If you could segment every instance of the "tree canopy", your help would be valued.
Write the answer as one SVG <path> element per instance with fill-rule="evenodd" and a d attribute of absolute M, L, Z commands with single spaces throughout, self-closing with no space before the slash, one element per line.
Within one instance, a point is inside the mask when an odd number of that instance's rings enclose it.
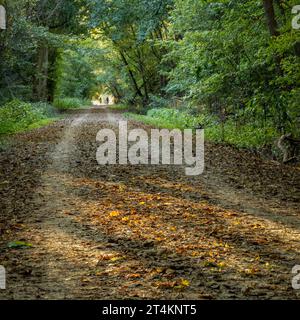
<path fill-rule="evenodd" d="M 243 0 L 238 2 L 229 0 L 152 0 L 56 0 L 51 2 L 42 0 L 12 0 L 8 2 L 1 0 L 7 11 L 7 30 L 0 32 L 0 102 L 4 103 L 14 98 L 29 101 L 52 101 L 57 97 L 90 98 L 100 91 L 106 91 L 114 95 L 116 100 L 133 106 L 142 113 L 152 108 L 179 106 L 188 112 L 212 115 L 221 123 L 232 121 L 237 125 L 251 123 L 258 127 L 271 127 L 278 132 L 297 132 L 299 125 L 300 71 L 300 43 L 299 30 L 291 25 L 295 18 L 295 0 Z"/>

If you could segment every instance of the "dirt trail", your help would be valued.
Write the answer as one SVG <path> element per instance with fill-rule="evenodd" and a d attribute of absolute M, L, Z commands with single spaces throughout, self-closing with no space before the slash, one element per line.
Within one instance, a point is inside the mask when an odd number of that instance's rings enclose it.
<path fill-rule="evenodd" d="M 206 167 L 205 173 L 199 177 L 186 177 L 183 168 L 176 166 L 99 166 L 96 161 L 96 134 L 102 128 L 117 129 L 121 114 L 95 108 L 70 115 L 64 120 L 47 127 L 16 136 L 13 142 L 0 153 L 1 175 L 0 194 L 1 198 L 0 245 L 0 263 L 7 269 L 7 289 L 0 291 L 0 299 L 65 299 L 69 298 L 86 299 L 162 298 L 169 299 L 257 298 L 272 299 L 300 298 L 300 292 L 291 288 L 291 268 L 300 262 L 299 169 L 285 167 L 224 146 L 207 144 Z M 33 247 L 18 249 L 7 248 L 7 243 L 17 240 L 29 242 Z M 136 127 L 137 123 L 130 123 L 130 127 Z"/>

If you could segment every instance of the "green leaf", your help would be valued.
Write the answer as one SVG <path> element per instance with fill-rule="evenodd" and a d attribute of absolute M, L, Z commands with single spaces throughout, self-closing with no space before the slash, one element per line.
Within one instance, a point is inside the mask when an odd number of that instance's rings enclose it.
<path fill-rule="evenodd" d="M 32 247 L 32 244 L 21 241 L 12 241 L 14 242 L 9 242 L 7 246 L 10 248 L 19 248 Z"/>

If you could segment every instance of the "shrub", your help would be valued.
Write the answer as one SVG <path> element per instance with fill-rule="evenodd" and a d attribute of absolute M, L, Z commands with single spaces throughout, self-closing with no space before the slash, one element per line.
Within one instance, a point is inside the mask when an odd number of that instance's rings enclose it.
<path fill-rule="evenodd" d="M 39 117 L 34 111 L 30 103 L 26 103 L 18 100 L 14 100 L 7 103 L 0 108 L 0 134 L 16 132 L 22 128 L 27 127 L 39 119 Z"/>
<path fill-rule="evenodd" d="M 160 96 L 150 95 L 150 102 L 149 107 L 152 108 L 160 108 L 158 109 L 166 108 L 171 105 L 169 100 L 164 98 Z"/>
<path fill-rule="evenodd" d="M 91 104 L 90 101 L 77 98 L 66 97 L 64 98 L 55 98 L 54 103 L 54 107 L 58 109 L 63 110 L 74 109 L 84 107 Z"/>
<path fill-rule="evenodd" d="M 57 113 L 55 109 L 51 104 L 43 102 L 37 102 L 35 103 L 31 103 L 33 109 L 35 113 L 39 114 L 42 118 L 46 118 L 53 117 L 57 116 Z"/>
<path fill-rule="evenodd" d="M 207 117 L 204 115 L 193 116 L 186 112 L 180 112 L 178 109 L 162 108 L 160 109 L 152 109 L 148 111 L 147 116 L 153 118 L 158 119 L 167 125 L 182 129 L 190 128 L 192 129 L 200 125 L 205 126 L 209 124 L 213 121 L 213 117 Z"/>
<path fill-rule="evenodd" d="M 222 125 L 215 117 L 202 114 L 200 115 L 194 116 L 185 112 L 182 112 L 176 109 L 164 108 L 150 109 L 146 116 L 138 115 L 130 113 L 126 113 L 127 117 L 131 118 L 137 121 L 141 121 L 147 124 L 161 128 L 165 128 L 169 129 L 178 128 L 182 130 L 189 128 L 193 129 L 201 125 L 205 130 L 205 138 L 208 140 L 218 142 L 224 142 L 244 148 L 258 149 L 267 145 L 272 146 L 279 134 L 272 126 L 271 124 L 267 124 L 264 128 L 257 124 L 246 124 L 239 126 L 232 120 L 230 119 Z"/>
<path fill-rule="evenodd" d="M 4 134 L 17 132 L 28 128 L 39 121 L 48 119 L 49 117 L 53 117 L 54 113 L 53 107 L 47 104 L 41 103 L 37 103 L 33 104 L 25 102 L 18 100 L 13 100 L 0 107 L 0 134 Z"/>

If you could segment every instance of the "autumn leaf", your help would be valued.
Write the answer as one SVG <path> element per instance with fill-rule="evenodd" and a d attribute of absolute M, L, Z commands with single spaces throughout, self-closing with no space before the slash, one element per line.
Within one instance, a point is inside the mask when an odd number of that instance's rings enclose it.
<path fill-rule="evenodd" d="M 119 191 L 120 191 L 122 192 L 126 190 L 126 186 L 124 185 L 119 185 Z"/>
<path fill-rule="evenodd" d="M 221 269 L 223 269 L 225 267 L 225 263 L 223 262 L 221 262 L 216 265 Z"/>
<path fill-rule="evenodd" d="M 249 275 L 255 275 L 258 271 L 259 273 L 259 269 L 255 267 L 250 267 L 252 268 L 245 269 L 244 272 Z"/>
<path fill-rule="evenodd" d="M 122 260 L 125 258 L 123 257 L 112 257 L 110 260 L 110 261 L 115 262 L 120 261 L 118 260 Z"/>
<path fill-rule="evenodd" d="M 124 277 L 127 279 L 132 279 L 141 278 L 141 274 L 137 273 L 132 273 L 134 274 L 129 274 Z"/>
<path fill-rule="evenodd" d="M 100 260 L 110 260 L 115 256 L 112 254 L 103 254 L 100 256 Z"/>
<path fill-rule="evenodd" d="M 110 217 L 116 217 L 120 215 L 121 213 L 118 211 L 113 211 L 111 212 L 110 213 Z"/>
<path fill-rule="evenodd" d="M 185 287 L 186 287 L 190 286 L 190 282 L 189 281 L 185 279 L 181 279 L 181 285 Z"/>

